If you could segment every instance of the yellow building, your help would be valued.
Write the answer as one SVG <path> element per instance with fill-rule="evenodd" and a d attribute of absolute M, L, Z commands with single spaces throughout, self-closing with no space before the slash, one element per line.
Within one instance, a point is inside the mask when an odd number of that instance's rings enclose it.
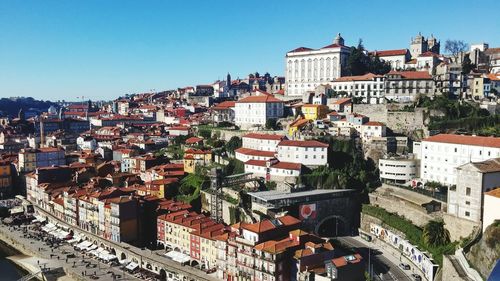
<path fill-rule="evenodd" d="M 0 161 L 0 192 L 9 192 L 12 186 L 12 176 L 11 165 L 9 161 Z"/>
<path fill-rule="evenodd" d="M 292 136 L 298 132 L 299 130 L 310 122 L 310 120 L 304 118 L 300 118 L 291 123 L 289 126 L 288 132 L 289 136 Z"/>
<path fill-rule="evenodd" d="M 195 173 L 197 166 L 199 166 L 199 167 L 208 165 L 212 163 L 212 154 L 210 150 L 188 149 L 187 149 L 184 154 L 184 172 L 189 173 Z"/>
<path fill-rule="evenodd" d="M 306 104 L 302 106 L 302 112 L 305 119 L 310 120 L 316 120 L 326 118 L 327 113 L 328 114 L 329 110 L 328 106 L 324 105 L 310 104 Z"/>

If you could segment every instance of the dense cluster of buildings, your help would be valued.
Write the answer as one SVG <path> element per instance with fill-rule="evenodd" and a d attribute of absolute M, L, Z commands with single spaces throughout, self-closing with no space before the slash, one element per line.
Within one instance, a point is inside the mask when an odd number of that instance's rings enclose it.
<path fill-rule="evenodd" d="M 453 94 L 464 102 L 475 103 L 495 115 L 497 111 L 500 86 L 499 49 L 483 45 L 471 45 L 471 50 L 454 58 L 440 53 L 440 42 L 434 37 L 425 38 L 420 34 L 412 39 L 408 49 L 366 51 L 367 55 L 376 57 L 390 65 L 391 70 L 384 74 L 369 73 L 349 77 L 348 60 L 351 50 L 338 33 L 333 43 L 319 49 L 300 47 L 286 53 L 285 77 L 255 74 L 233 80 L 228 73 L 226 80 L 161 92 L 137 94 L 98 104 L 90 102 L 62 104 L 34 117 L 27 118 L 21 109 L 17 118 L 7 117 L 0 119 L 0 198 L 23 192 L 38 211 L 51 214 L 65 224 L 113 242 L 166 250 L 173 260 L 205 269 L 214 269 L 220 280 L 364 280 L 365 262 L 359 254 L 346 255 L 329 242 L 317 236 L 314 229 L 304 227 L 303 221 L 312 214 L 301 213 L 309 201 L 342 197 L 341 191 L 315 190 L 302 181 L 303 176 L 318 168 L 328 167 L 336 161 L 329 139 L 352 140 L 356 147 L 375 162 L 382 182 L 424 188 L 431 183 L 444 186 L 446 190 L 446 212 L 457 218 L 483 224 L 483 228 L 497 220 L 500 179 L 500 138 L 434 132 L 427 130 L 428 116 L 415 110 L 413 102 L 423 96 L 432 98 L 440 94 Z M 192 190 L 186 186 L 190 175 L 203 175 L 210 168 L 233 164 L 238 160 L 244 175 L 249 175 L 272 190 L 250 193 L 250 210 L 262 212 L 261 220 L 255 220 L 256 215 L 233 218 L 236 222 L 224 221 L 204 212 L 191 201 L 204 185 L 203 180 Z M 477 67 L 470 73 L 461 73 L 461 63 L 466 54 Z M 300 218 L 287 214 L 283 207 L 293 204 L 300 206 Z M 242 144 L 230 151 L 225 146 L 235 138 Z M 271 215 L 267 211 L 273 208 L 282 210 Z M 398 107 L 397 112 L 388 112 L 388 107 Z M 232 209 L 244 206 L 233 202 Z M 224 198 L 227 202 L 242 199 Z M 202 196 L 201 205 L 208 204 Z"/>

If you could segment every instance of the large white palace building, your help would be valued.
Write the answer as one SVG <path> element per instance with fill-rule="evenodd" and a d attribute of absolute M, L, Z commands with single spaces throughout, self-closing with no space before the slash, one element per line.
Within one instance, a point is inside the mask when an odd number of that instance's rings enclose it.
<path fill-rule="evenodd" d="M 286 95 L 291 96 L 301 96 L 308 91 L 313 91 L 318 86 L 329 82 L 341 77 L 347 62 L 350 51 L 350 48 L 344 45 L 344 40 L 339 33 L 332 44 L 319 49 L 314 49 L 303 47 L 296 48 L 286 54 L 286 70 L 285 74 L 286 86 Z"/>

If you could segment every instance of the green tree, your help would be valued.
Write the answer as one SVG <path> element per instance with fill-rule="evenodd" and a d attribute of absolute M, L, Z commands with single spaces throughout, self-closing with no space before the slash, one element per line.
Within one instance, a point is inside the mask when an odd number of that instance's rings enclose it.
<path fill-rule="evenodd" d="M 224 168 L 223 170 L 224 174 L 228 176 L 231 175 L 244 173 L 244 163 L 238 159 L 232 158 L 228 161 L 228 163 Z"/>
<path fill-rule="evenodd" d="M 466 54 L 462 62 L 462 73 L 464 74 L 468 74 L 473 70 L 474 70 L 476 66 L 473 64 L 470 58 L 469 54 Z"/>
<path fill-rule="evenodd" d="M 198 135 L 203 138 L 206 139 L 210 139 L 212 135 L 212 133 L 210 129 L 204 128 L 200 128 L 198 131 Z"/>
<path fill-rule="evenodd" d="M 448 230 L 444 226 L 444 222 L 442 221 L 431 220 L 424 226 L 423 231 L 422 237 L 425 244 L 429 246 L 436 247 L 446 245 L 450 243 L 450 234 Z"/>
<path fill-rule="evenodd" d="M 268 119 L 267 118 L 266 123 L 265 125 L 266 129 L 274 130 L 278 129 L 277 126 L 277 120 L 273 118 L 272 119 Z"/>
<path fill-rule="evenodd" d="M 351 52 L 348 59 L 347 68 L 349 74 L 353 76 L 360 75 L 362 75 L 368 72 L 367 65 L 368 67 L 368 62 L 367 64 L 368 58 L 364 52 L 364 47 L 361 39 L 360 39 L 357 47 L 351 47 Z"/>
<path fill-rule="evenodd" d="M 241 138 L 237 136 L 234 136 L 226 143 L 225 148 L 226 146 L 226 151 L 232 154 L 234 153 L 234 151 L 242 146 L 242 140 Z"/>

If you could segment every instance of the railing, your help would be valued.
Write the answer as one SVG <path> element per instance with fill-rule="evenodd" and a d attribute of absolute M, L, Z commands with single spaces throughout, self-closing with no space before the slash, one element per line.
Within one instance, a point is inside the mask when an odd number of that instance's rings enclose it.
<path fill-rule="evenodd" d="M 21 278 L 16 281 L 28 281 L 34 278 L 36 278 L 37 275 L 41 273 L 43 274 L 41 270 L 40 270 L 36 272 L 22 277 L 23 278 Z"/>

